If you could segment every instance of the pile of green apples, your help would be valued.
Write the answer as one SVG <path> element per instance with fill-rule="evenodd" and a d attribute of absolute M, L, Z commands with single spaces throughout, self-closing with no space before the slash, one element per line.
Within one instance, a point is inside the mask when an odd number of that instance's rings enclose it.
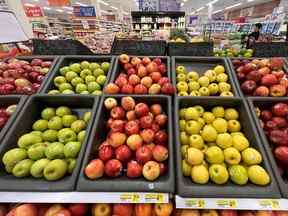
<path fill-rule="evenodd" d="M 228 82 L 229 77 L 225 72 L 225 68 L 221 65 L 217 65 L 214 69 L 206 71 L 203 76 L 200 76 L 199 73 L 194 71 L 188 72 L 184 66 L 180 65 L 176 68 L 177 77 L 176 78 L 177 84 L 176 86 L 178 95 L 181 96 L 220 96 L 234 96 L 231 90 L 231 86 Z"/>
<path fill-rule="evenodd" d="M 88 61 L 83 61 L 80 63 L 73 63 L 68 66 L 63 66 L 65 67 L 60 68 L 60 72 L 61 76 L 56 76 L 54 79 L 54 85 L 57 89 L 50 90 L 47 94 L 87 94 L 100 95 L 102 94 L 102 90 L 106 81 L 106 76 L 109 70 L 110 66 L 110 62 L 97 63 L 93 62 L 89 63 Z"/>
<path fill-rule="evenodd" d="M 85 112 L 81 119 L 69 108 L 65 106 L 62 106 L 55 109 L 51 107 L 45 108 L 41 113 L 42 118 L 34 122 L 32 127 L 33 131 L 23 135 L 19 138 L 17 143 L 18 147 L 10 150 L 5 153 L 2 159 L 6 172 L 12 174 L 16 177 L 21 178 L 29 176 L 36 178 L 44 178 L 49 181 L 53 181 L 61 179 L 68 173 L 72 173 L 76 163 L 77 157 L 79 153 L 86 134 L 85 129 L 91 117 L 91 112 Z"/>
<path fill-rule="evenodd" d="M 241 125 L 238 120 L 239 114 L 237 110 L 233 108 L 225 108 L 218 106 L 209 111 L 205 111 L 203 107 L 199 105 L 187 108 L 184 108 L 179 111 L 179 121 L 181 150 L 182 156 L 182 172 L 184 176 L 189 177 L 194 183 L 203 184 L 207 184 L 209 181 L 219 185 L 227 183 L 229 179 L 235 184 L 240 185 L 245 185 L 249 181 L 257 185 L 266 185 L 270 183 L 270 177 L 265 169 L 261 166 L 262 160 L 262 155 L 255 148 L 251 147 L 249 141 L 241 131 Z"/>

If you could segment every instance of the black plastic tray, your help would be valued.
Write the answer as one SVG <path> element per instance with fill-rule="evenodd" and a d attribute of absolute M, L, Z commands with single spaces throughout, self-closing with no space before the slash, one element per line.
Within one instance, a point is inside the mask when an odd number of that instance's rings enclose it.
<path fill-rule="evenodd" d="M 0 101 L 1 107 L 6 107 L 15 104 L 17 104 L 17 108 L 15 112 L 14 112 L 12 116 L 10 116 L 4 127 L 0 131 L 0 142 L 2 141 L 4 137 L 7 132 L 11 127 L 16 118 L 23 107 L 28 97 L 26 96 L 14 95 L 11 95 L 7 96 L 0 96 Z"/>
<path fill-rule="evenodd" d="M 65 105 L 71 108 L 75 112 L 80 114 L 91 109 L 92 113 L 91 121 L 86 130 L 88 135 L 90 134 L 97 110 L 99 97 L 93 96 L 59 96 L 39 95 L 37 96 L 31 96 L 27 101 L 25 105 L 7 134 L 6 135 L 0 146 L 0 158 L 2 158 L 5 152 L 17 146 L 17 141 L 20 136 L 30 131 L 33 123 L 40 118 L 41 110 L 49 106 L 56 107 Z M 77 163 L 72 174 L 66 176 L 62 179 L 58 181 L 47 181 L 43 179 L 36 179 L 31 177 L 21 178 L 23 179 L 17 178 L 12 175 L 5 172 L 2 161 L 0 164 L 0 191 L 35 191 L 39 192 L 66 191 L 73 191 L 76 185 L 76 182 L 89 136 L 86 136 L 77 159 Z"/>
<path fill-rule="evenodd" d="M 229 198 L 277 198 L 281 197 L 278 186 L 271 169 L 269 161 L 266 155 L 265 150 L 258 135 L 252 116 L 249 112 L 249 108 L 245 100 L 238 97 L 234 98 L 218 98 L 200 97 L 195 100 L 191 100 L 191 98 L 178 97 L 176 100 L 175 114 L 176 130 L 175 134 L 177 139 L 176 146 L 176 163 L 177 175 L 176 179 L 177 185 L 177 194 L 184 197 L 197 197 L 214 198 L 218 197 Z M 181 165 L 182 167 L 181 147 L 179 139 L 179 129 L 178 118 L 179 120 L 178 110 L 185 107 L 193 106 L 196 105 L 200 105 L 207 109 L 213 108 L 215 106 L 233 107 L 237 109 L 239 113 L 240 122 L 241 122 L 243 130 L 249 141 L 251 146 L 259 150 L 263 158 L 262 166 L 266 169 L 270 176 L 272 182 L 267 186 L 257 186 L 251 183 L 244 186 L 240 186 L 229 182 L 224 185 L 217 185 L 213 183 L 209 183 L 205 185 L 196 184 L 188 177 L 183 177 Z"/>
<path fill-rule="evenodd" d="M 259 120 L 259 119 L 256 115 L 255 111 L 255 107 L 265 108 L 265 107 L 269 108 L 270 107 L 274 104 L 278 102 L 283 102 L 288 103 L 288 97 L 284 98 L 280 98 L 262 97 L 248 97 L 248 103 L 251 110 L 252 115 L 254 119 L 255 124 L 257 128 L 263 145 L 265 149 L 272 168 L 279 185 L 282 195 L 286 198 L 288 198 L 288 180 L 283 179 L 283 178 L 280 174 L 274 157 L 270 147 L 269 142 L 263 130 L 260 125 Z"/>
<path fill-rule="evenodd" d="M 115 82 L 115 81 L 120 73 L 121 71 L 121 65 L 119 61 L 119 57 L 116 57 L 115 60 L 113 71 L 111 76 L 110 77 L 109 83 Z M 165 63 L 167 71 L 167 76 L 170 80 L 172 83 L 172 78 L 170 64 L 170 57 L 166 56 L 148 56 L 150 59 L 159 58 L 161 59 L 163 63 Z M 146 57 L 144 56 L 136 56 L 140 58 Z M 133 57 L 135 56 L 131 56 L 129 57 Z"/>
<path fill-rule="evenodd" d="M 226 58 L 227 60 L 227 62 L 230 68 L 231 74 L 233 77 L 235 85 L 238 91 L 239 96 L 244 97 L 248 97 L 242 92 L 240 83 L 237 77 L 237 75 L 232 62 L 234 60 L 248 60 L 259 59 L 263 59 L 264 57 L 260 58 L 262 57 L 243 58 L 244 57 L 234 57 L 230 58 Z M 288 72 L 287 64 L 286 60 L 283 68 L 284 72 Z M 251 97 L 255 97 L 253 96 L 248 96 Z"/>
<path fill-rule="evenodd" d="M 104 85 L 105 86 L 108 82 L 110 78 L 114 64 L 114 57 L 112 56 L 77 56 L 73 55 L 75 56 L 64 56 L 60 57 L 58 62 L 56 66 L 54 68 L 51 74 L 51 75 L 45 84 L 40 93 L 47 93 L 51 90 L 54 89 L 58 89 L 54 86 L 54 82 L 53 82 L 55 77 L 60 75 L 60 71 L 59 73 L 60 68 L 69 65 L 70 63 L 74 63 L 84 61 L 84 60 L 98 62 L 103 62 L 105 61 L 110 62 L 110 67 L 108 72 L 106 75 L 106 81 Z"/>
<path fill-rule="evenodd" d="M 169 42 L 168 44 L 168 48 L 167 52 L 169 56 L 213 56 L 213 42 L 209 42 L 189 43 L 185 43 Z"/>
<path fill-rule="evenodd" d="M 171 71 L 173 84 L 175 87 L 177 83 L 176 80 L 176 69 L 180 64 L 186 67 L 188 72 L 189 71 L 194 71 L 198 72 L 199 75 L 204 75 L 205 71 L 211 69 L 220 64 L 224 66 L 225 68 L 226 74 L 227 74 L 229 78 L 229 82 L 231 86 L 234 96 L 239 96 L 239 95 L 236 84 L 235 84 L 233 76 L 228 63 L 225 58 L 213 57 L 193 57 L 177 56 L 173 56 L 171 62 L 172 62 L 172 66 Z M 208 96 L 211 97 L 220 97 L 218 96 Z M 188 97 L 194 97 L 192 96 L 185 96 Z M 176 95 L 178 95 L 177 93 L 176 91 Z"/>
<path fill-rule="evenodd" d="M 174 162 L 173 145 L 172 114 L 172 110 L 171 97 L 167 96 L 131 96 L 138 102 L 144 102 L 150 105 L 157 103 L 161 104 L 165 112 L 168 116 L 168 126 L 167 130 L 168 134 L 168 146 L 169 150 L 168 167 L 166 174 L 155 181 L 151 182 L 146 180 L 142 177 L 137 179 L 130 179 L 124 176 L 118 178 L 112 179 L 105 177 L 95 180 L 90 180 L 85 176 L 84 171 L 85 168 L 90 161 L 90 160 L 95 159 L 95 152 L 98 146 L 105 140 L 107 132 L 107 128 L 105 126 L 104 121 L 107 121 L 109 113 L 104 106 L 104 102 L 105 98 L 111 97 L 116 98 L 119 102 L 124 95 L 108 95 L 102 97 L 101 104 L 99 107 L 99 111 L 97 114 L 93 129 L 89 139 L 87 148 L 78 181 L 77 186 L 77 191 L 100 192 L 111 192 L 109 191 L 118 192 L 159 192 L 174 193 Z"/>

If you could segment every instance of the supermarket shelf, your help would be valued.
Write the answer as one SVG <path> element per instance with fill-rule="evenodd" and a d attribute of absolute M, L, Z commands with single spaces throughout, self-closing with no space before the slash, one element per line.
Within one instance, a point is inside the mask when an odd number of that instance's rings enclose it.
<path fill-rule="evenodd" d="M 122 192 L 124 193 L 108 192 L 106 193 L 100 192 L 43 192 L 0 192 L 0 203 L 21 203 L 25 202 L 34 203 L 169 203 L 169 194 L 165 193 L 128 193 Z"/>
<path fill-rule="evenodd" d="M 177 195 L 175 197 L 176 208 L 183 209 L 227 209 L 250 210 L 288 210 L 288 199 L 249 199 L 221 198 L 183 198 Z"/>

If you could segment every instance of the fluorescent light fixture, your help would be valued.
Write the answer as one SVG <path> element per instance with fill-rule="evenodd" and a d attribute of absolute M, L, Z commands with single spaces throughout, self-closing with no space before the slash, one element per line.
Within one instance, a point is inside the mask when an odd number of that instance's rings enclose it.
<path fill-rule="evenodd" d="M 49 7 L 43 7 L 44 10 L 51 10 L 51 8 Z"/>
<path fill-rule="evenodd" d="M 62 8 L 69 10 L 73 10 L 73 8 L 71 7 L 65 6 Z"/>
<path fill-rule="evenodd" d="M 118 8 L 113 6 L 109 6 L 113 9 L 118 10 Z"/>
<path fill-rule="evenodd" d="M 189 0 L 183 0 L 183 2 L 187 2 Z"/>
<path fill-rule="evenodd" d="M 199 8 L 195 11 L 198 12 L 204 9 L 205 7 L 204 6 Z"/>
<path fill-rule="evenodd" d="M 56 9 L 56 11 L 62 13 L 64 11 L 61 9 Z"/>
<path fill-rule="evenodd" d="M 238 6 L 242 5 L 242 3 L 239 3 L 232 5 L 225 8 L 225 10 L 227 10 Z"/>
<path fill-rule="evenodd" d="M 194 15 L 195 13 L 195 11 L 194 11 L 190 13 L 190 15 Z"/>
<path fill-rule="evenodd" d="M 104 5 L 109 6 L 109 3 L 105 2 L 101 0 L 99 2 L 99 3 Z"/>
<path fill-rule="evenodd" d="M 253 2 L 255 0 L 247 0 L 247 2 Z"/>
<path fill-rule="evenodd" d="M 215 14 L 223 11 L 223 9 L 219 10 L 213 11 L 213 14 Z"/>
<path fill-rule="evenodd" d="M 125 11 L 123 11 L 123 14 L 128 15 L 129 15 L 129 13 Z"/>
<path fill-rule="evenodd" d="M 185 6 L 184 5 L 183 1 L 181 4 L 181 7 Z"/>
<path fill-rule="evenodd" d="M 74 14 L 73 13 L 72 11 L 66 11 L 66 13 L 70 14 Z"/>
<path fill-rule="evenodd" d="M 88 5 L 78 2 L 76 2 L 77 5 L 84 6 L 84 7 Z"/>
<path fill-rule="evenodd" d="M 216 4 L 214 3 L 218 2 L 218 0 L 214 0 L 206 4 L 206 6 Z"/>
<path fill-rule="evenodd" d="M 26 3 L 23 5 L 30 7 L 35 7 L 35 5 L 34 4 Z"/>
<path fill-rule="evenodd" d="M 101 10 L 102 13 L 110 14 L 111 12 L 105 10 Z"/>

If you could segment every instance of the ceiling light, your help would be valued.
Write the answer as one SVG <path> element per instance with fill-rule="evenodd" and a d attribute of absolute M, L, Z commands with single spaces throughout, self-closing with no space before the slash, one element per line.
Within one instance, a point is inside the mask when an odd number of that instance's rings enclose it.
<path fill-rule="evenodd" d="M 247 0 L 247 2 L 253 2 L 255 0 Z"/>
<path fill-rule="evenodd" d="M 83 4 L 79 2 L 76 2 L 77 5 L 84 6 L 84 7 L 88 5 L 84 4 Z"/>
<path fill-rule="evenodd" d="M 183 2 L 187 2 L 189 0 L 183 0 Z"/>
<path fill-rule="evenodd" d="M 213 14 L 215 14 L 223 11 L 223 9 L 215 11 L 213 11 Z"/>
<path fill-rule="evenodd" d="M 204 6 L 199 8 L 195 11 L 198 12 L 204 9 L 205 7 Z"/>
<path fill-rule="evenodd" d="M 181 7 L 185 6 L 184 5 L 183 1 L 181 4 Z"/>
<path fill-rule="evenodd" d="M 105 13 L 110 14 L 111 12 L 105 10 L 101 10 L 102 13 Z"/>
<path fill-rule="evenodd" d="M 74 14 L 73 13 L 72 11 L 66 11 L 66 13 L 70 14 Z"/>
<path fill-rule="evenodd" d="M 227 10 L 238 6 L 242 5 L 242 3 L 239 3 L 232 5 L 225 8 L 225 10 Z"/>
<path fill-rule="evenodd" d="M 34 4 L 26 3 L 23 5 L 30 7 L 35 7 L 35 5 Z"/>
<path fill-rule="evenodd" d="M 73 8 L 71 7 L 65 6 L 62 8 L 69 10 L 73 10 Z"/>
<path fill-rule="evenodd" d="M 191 15 L 195 14 L 195 11 L 194 11 L 189 14 Z"/>
<path fill-rule="evenodd" d="M 109 6 L 113 9 L 118 10 L 118 8 L 113 6 Z"/>
<path fill-rule="evenodd" d="M 64 11 L 62 9 L 58 9 L 55 11 L 62 13 Z"/>
<path fill-rule="evenodd" d="M 123 11 L 123 14 L 128 15 L 129 15 L 129 13 L 125 11 Z"/>
<path fill-rule="evenodd" d="M 109 3 L 105 2 L 101 0 L 98 2 L 104 5 L 109 6 Z"/>
<path fill-rule="evenodd" d="M 216 4 L 214 3 L 218 2 L 218 0 L 214 0 L 206 4 L 206 6 Z"/>
<path fill-rule="evenodd" d="M 51 8 L 49 7 L 43 7 L 44 10 L 51 10 Z"/>

